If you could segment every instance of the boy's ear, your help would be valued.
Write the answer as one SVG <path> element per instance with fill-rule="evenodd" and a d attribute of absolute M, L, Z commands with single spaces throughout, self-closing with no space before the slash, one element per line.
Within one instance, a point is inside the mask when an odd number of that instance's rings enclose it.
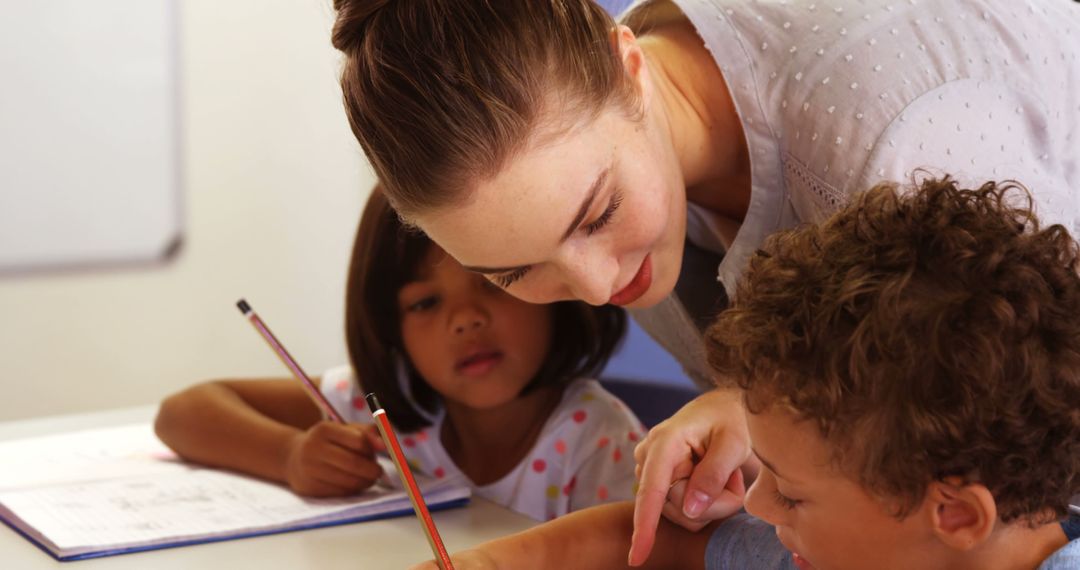
<path fill-rule="evenodd" d="M 967 551 L 984 542 L 993 531 L 997 520 L 996 503 L 992 495 L 985 486 L 975 483 L 964 484 L 957 477 L 930 483 L 923 505 L 931 519 L 932 531 L 942 543 L 958 551 Z"/>

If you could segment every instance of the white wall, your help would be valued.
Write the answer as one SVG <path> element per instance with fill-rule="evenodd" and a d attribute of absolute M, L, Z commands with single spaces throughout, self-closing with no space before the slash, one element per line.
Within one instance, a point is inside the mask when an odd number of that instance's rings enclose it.
<path fill-rule="evenodd" d="M 329 0 L 184 0 L 180 1 L 181 89 L 186 230 L 183 251 L 167 265 L 0 278 L 0 420 L 151 403 L 197 380 L 225 376 L 280 375 L 288 373 L 233 306 L 237 297 L 246 297 L 311 375 L 345 360 L 342 330 L 343 282 L 355 223 L 373 179 L 347 126 L 336 81 L 339 60 L 328 39 L 333 16 Z"/>

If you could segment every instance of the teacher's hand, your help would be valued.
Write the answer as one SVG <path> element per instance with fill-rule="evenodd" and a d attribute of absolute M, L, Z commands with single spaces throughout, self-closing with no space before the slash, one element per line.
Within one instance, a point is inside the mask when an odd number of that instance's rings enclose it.
<path fill-rule="evenodd" d="M 631 566 L 641 565 L 651 553 L 661 512 L 673 522 L 695 532 L 711 521 L 728 517 L 741 508 L 745 491 L 743 475 L 739 468 L 751 455 L 748 432 L 740 393 L 735 390 L 717 389 L 700 396 L 686 405 L 670 418 L 654 427 L 634 451 L 640 487 L 635 501 L 634 528 L 629 557 Z"/>

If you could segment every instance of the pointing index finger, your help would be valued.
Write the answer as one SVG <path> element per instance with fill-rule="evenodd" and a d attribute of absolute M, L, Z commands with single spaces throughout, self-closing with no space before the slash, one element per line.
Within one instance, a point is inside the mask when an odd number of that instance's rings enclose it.
<path fill-rule="evenodd" d="M 634 527 L 628 561 L 631 566 L 637 566 L 645 562 L 651 553 L 660 516 L 671 484 L 675 480 L 687 477 L 693 468 L 689 458 L 689 451 L 677 446 L 665 448 L 654 446 L 653 452 L 647 455 L 641 468 L 641 477 L 635 500 L 633 527 Z"/>

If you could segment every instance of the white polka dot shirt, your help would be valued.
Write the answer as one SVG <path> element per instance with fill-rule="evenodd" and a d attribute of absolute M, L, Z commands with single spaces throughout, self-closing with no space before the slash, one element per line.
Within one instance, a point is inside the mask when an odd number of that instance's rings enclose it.
<path fill-rule="evenodd" d="M 949 173 L 965 184 L 1015 179 L 1032 191 L 1043 224 L 1061 223 L 1075 236 L 1080 235 L 1080 54 L 1080 4 L 1062 0 L 674 0 L 700 34 L 724 76 L 744 127 L 752 165 L 752 197 L 747 214 L 718 271 L 718 279 L 730 293 L 749 257 L 771 233 L 805 222 L 820 221 L 858 192 L 884 180 L 907 183 L 922 169 L 936 175 Z M 688 319 L 678 317 L 679 307 L 658 307 L 665 315 L 634 314 L 654 338 L 691 338 Z M 708 375 L 698 348 L 664 343 L 691 373 Z"/>
<path fill-rule="evenodd" d="M 567 386 L 559 404 L 547 419 L 537 440 L 521 462 L 499 480 L 485 485 L 472 485 L 473 493 L 537 520 L 548 520 L 576 510 L 603 503 L 633 499 L 636 492 L 634 448 L 647 431 L 625 404 L 592 379 L 577 379 Z M 445 417 L 441 410 L 431 418 L 432 425 L 417 432 L 399 435 L 407 459 L 413 469 L 438 478 L 450 477 L 468 481 L 444 448 L 439 437 Z M 348 422 L 370 423 L 372 419 L 351 368 L 344 366 L 329 370 L 322 376 L 321 391 Z"/>

